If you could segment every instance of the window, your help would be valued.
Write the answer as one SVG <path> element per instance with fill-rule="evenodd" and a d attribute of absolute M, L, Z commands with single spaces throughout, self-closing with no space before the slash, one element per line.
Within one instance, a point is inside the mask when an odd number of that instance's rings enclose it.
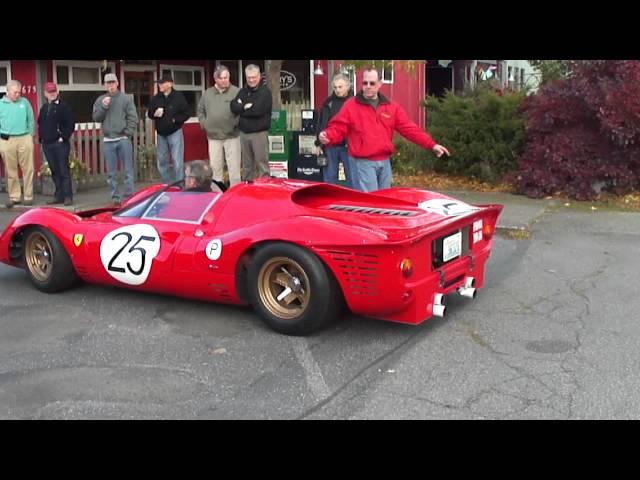
<path fill-rule="evenodd" d="M 280 87 L 281 97 L 283 102 L 293 102 L 301 104 L 310 102 L 311 95 L 310 88 L 310 82 L 314 79 L 310 79 L 309 64 L 309 60 L 284 60 L 282 65 L 280 81 Z"/>
<path fill-rule="evenodd" d="M 73 84 L 98 84 L 102 83 L 100 79 L 100 70 L 95 68 L 79 67 L 72 69 L 73 77 Z"/>
<path fill-rule="evenodd" d="M 352 65 L 343 65 L 341 69 L 341 73 L 346 74 L 348 77 L 351 85 L 354 90 L 357 90 L 356 83 L 356 71 L 354 66 Z"/>
<path fill-rule="evenodd" d="M 391 61 L 387 64 L 383 65 L 383 66 L 381 70 L 381 79 L 383 83 L 391 84 L 394 82 L 393 67 L 393 61 Z"/>
<path fill-rule="evenodd" d="M 104 90 L 102 78 L 107 73 L 115 72 L 115 63 L 110 62 L 105 65 L 100 61 L 54 61 L 53 64 L 54 77 L 53 81 L 58 84 L 60 90 Z"/>
<path fill-rule="evenodd" d="M 6 93 L 6 85 L 11 78 L 10 61 L 0 61 L 0 98 L 4 97 Z"/>
<path fill-rule="evenodd" d="M 161 75 L 172 75 L 175 89 L 181 92 L 184 96 L 191 109 L 190 116 L 195 118 L 197 106 L 205 89 L 204 74 L 204 67 L 200 67 L 179 65 L 160 65 Z"/>
<path fill-rule="evenodd" d="M 92 122 L 92 112 L 94 102 L 105 90 L 102 80 L 105 74 L 115 72 L 115 62 L 110 62 L 105 65 L 100 61 L 54 61 L 53 66 L 54 82 L 58 84 L 61 98 L 70 106 L 76 123 Z"/>

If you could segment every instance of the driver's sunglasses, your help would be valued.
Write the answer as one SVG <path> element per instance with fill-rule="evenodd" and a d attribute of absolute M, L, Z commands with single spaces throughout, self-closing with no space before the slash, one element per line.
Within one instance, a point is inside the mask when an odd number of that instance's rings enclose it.
<path fill-rule="evenodd" d="M 375 86 L 377 82 L 375 81 L 363 81 L 362 84 L 364 86 Z"/>

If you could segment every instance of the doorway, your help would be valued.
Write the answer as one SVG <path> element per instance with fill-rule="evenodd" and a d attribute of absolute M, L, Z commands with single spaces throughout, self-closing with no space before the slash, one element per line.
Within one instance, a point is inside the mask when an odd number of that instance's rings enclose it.
<path fill-rule="evenodd" d="M 132 94 L 135 106 L 140 120 L 146 118 L 146 115 L 150 101 L 154 94 L 154 71 L 125 71 L 123 72 L 124 80 L 124 92 L 128 94 Z"/>

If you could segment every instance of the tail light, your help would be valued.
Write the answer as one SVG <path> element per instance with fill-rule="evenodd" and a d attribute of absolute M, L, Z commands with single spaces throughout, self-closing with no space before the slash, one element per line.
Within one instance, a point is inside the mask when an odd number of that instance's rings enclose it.
<path fill-rule="evenodd" d="M 406 258 L 401 261 L 400 265 L 400 269 L 404 277 L 407 278 L 412 275 L 414 268 L 413 263 L 410 258 Z"/>
<path fill-rule="evenodd" d="M 489 240 L 493 235 L 495 231 L 495 225 L 486 221 L 485 220 L 483 227 L 482 232 L 483 230 L 483 236 L 485 240 Z"/>

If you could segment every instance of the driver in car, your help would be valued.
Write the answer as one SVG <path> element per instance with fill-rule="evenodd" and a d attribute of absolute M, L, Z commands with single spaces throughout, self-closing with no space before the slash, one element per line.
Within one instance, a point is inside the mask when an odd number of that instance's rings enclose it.
<path fill-rule="evenodd" d="M 220 185 L 212 180 L 213 176 L 212 170 L 208 162 L 201 160 L 195 160 L 187 163 L 185 170 L 185 186 L 184 191 L 195 192 L 215 192 L 222 193 L 223 191 Z"/>

